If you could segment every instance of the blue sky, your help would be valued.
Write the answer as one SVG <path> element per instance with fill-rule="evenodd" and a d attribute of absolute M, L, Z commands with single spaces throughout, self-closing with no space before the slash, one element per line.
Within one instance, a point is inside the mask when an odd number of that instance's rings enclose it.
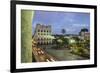
<path fill-rule="evenodd" d="M 90 30 L 90 14 L 88 13 L 84 13 L 80 12 L 82 13 L 74 12 L 57 12 L 53 11 L 55 12 L 51 11 L 41 11 L 37 10 L 39 11 L 35 11 L 32 24 L 32 32 L 34 35 L 34 30 L 36 26 L 37 22 L 38 23 L 45 25 L 51 25 L 52 29 L 52 33 L 55 34 L 61 34 L 61 30 L 64 29 L 66 30 L 66 34 L 78 34 L 81 29 L 84 28 L 88 28 L 86 29 Z"/>

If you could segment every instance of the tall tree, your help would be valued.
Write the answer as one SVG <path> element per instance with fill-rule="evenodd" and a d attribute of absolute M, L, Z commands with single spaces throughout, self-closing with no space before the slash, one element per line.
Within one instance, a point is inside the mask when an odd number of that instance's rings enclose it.
<path fill-rule="evenodd" d="M 63 30 L 61 31 L 63 35 L 67 32 L 66 31 L 65 29 L 61 29 Z"/>
<path fill-rule="evenodd" d="M 87 28 L 83 28 L 82 30 L 81 28 L 81 32 L 88 32 L 88 29 Z"/>

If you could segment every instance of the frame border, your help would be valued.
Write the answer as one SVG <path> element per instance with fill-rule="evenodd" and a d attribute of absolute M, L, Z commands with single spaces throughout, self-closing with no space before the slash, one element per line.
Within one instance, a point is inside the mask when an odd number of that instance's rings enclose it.
<path fill-rule="evenodd" d="M 10 57 L 10 71 L 13 72 L 22 72 L 37 71 L 41 71 L 52 70 L 56 70 L 69 69 L 73 69 L 86 68 L 97 67 L 97 6 L 93 5 L 87 5 L 73 4 L 69 4 L 59 3 L 55 3 L 41 2 L 27 1 L 11 1 L 10 7 L 11 5 L 10 9 L 11 13 L 10 11 L 11 18 L 10 19 L 10 25 L 11 23 L 10 28 L 10 49 L 11 47 L 10 52 L 11 52 L 10 55 L 11 59 Z M 16 69 L 16 6 L 17 4 L 28 5 L 36 5 L 47 6 L 62 7 L 66 7 L 81 8 L 94 9 L 94 49 L 95 47 L 94 52 L 94 64 L 83 65 L 79 65 L 67 66 L 62 66 L 52 67 L 48 67 L 34 68 L 30 68 L 20 69 Z"/>

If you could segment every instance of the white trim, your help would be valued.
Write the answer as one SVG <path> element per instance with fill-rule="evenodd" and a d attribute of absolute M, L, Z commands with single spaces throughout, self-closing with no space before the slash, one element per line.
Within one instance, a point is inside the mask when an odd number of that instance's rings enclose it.
<path fill-rule="evenodd" d="M 92 9 L 76 8 L 72 8 L 66 7 L 67 8 L 63 7 L 56 7 L 42 6 L 27 5 L 17 5 L 16 8 L 16 67 L 17 69 L 22 68 L 31 68 L 46 67 L 60 66 L 64 66 L 79 65 L 94 64 L 94 10 Z M 49 62 L 35 63 L 37 62 L 33 63 L 21 63 L 21 9 L 34 10 L 40 10 L 53 11 L 57 11 L 72 12 L 79 12 L 90 13 L 90 37 L 91 41 L 90 46 L 91 46 L 90 55 L 90 60 L 85 60 L 75 61 L 77 60 L 73 61 L 65 61 L 61 62 L 63 61 L 57 62 Z"/>

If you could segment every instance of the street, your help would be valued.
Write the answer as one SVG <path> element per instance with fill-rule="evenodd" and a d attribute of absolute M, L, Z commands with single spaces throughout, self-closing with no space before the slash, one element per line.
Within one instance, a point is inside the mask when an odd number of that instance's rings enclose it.
<path fill-rule="evenodd" d="M 42 48 L 38 48 L 34 46 L 32 46 L 32 52 L 35 58 L 36 62 L 52 62 L 57 61 L 57 59 L 45 52 Z"/>

